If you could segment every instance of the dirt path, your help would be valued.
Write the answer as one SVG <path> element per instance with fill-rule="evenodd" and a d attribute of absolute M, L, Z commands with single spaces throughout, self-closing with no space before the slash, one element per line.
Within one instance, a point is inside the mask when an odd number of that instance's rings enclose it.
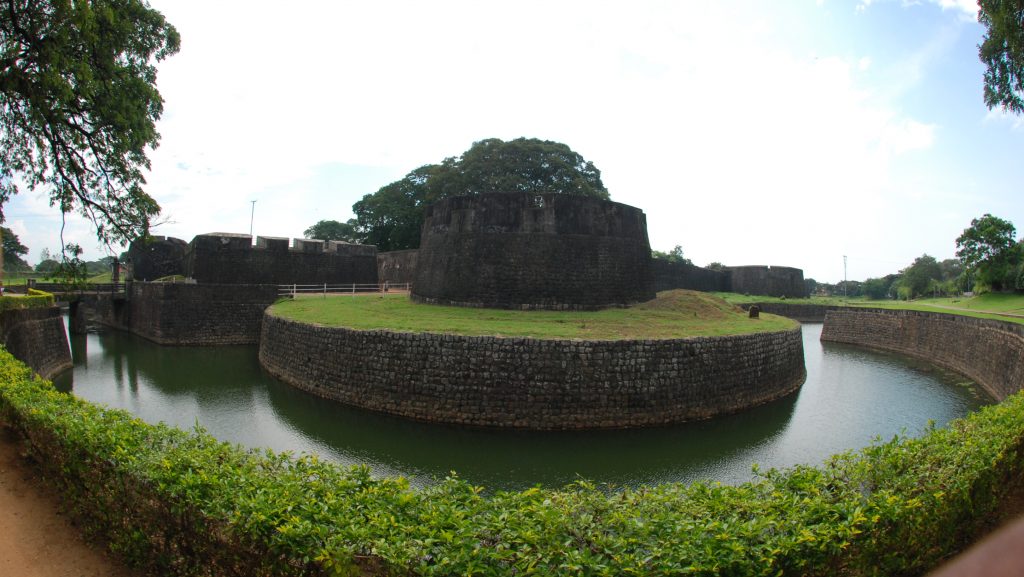
<path fill-rule="evenodd" d="M 0 575 L 8 577 L 129 577 L 136 574 L 103 552 L 101 546 L 86 544 L 80 532 L 58 509 L 58 498 L 38 477 L 36 472 L 20 454 L 14 436 L 7 428 L 0 426 Z"/>

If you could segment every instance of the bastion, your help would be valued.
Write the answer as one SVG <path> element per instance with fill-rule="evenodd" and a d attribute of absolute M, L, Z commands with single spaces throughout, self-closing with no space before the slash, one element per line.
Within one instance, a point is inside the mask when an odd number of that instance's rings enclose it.
<path fill-rule="evenodd" d="M 497 193 L 447 198 L 427 207 L 411 297 L 420 302 L 496 308 L 536 309 L 595 309 L 633 304 L 654 298 L 646 217 L 641 209 L 601 199 L 550 193 Z"/>
<path fill-rule="evenodd" d="M 806 377 L 800 328 L 727 336 L 660 339 L 604 340 L 548 339 L 364 330 L 314 325 L 277 316 L 271 308 L 264 315 L 259 342 L 260 366 L 285 382 L 316 395 L 358 407 L 424 421 L 487 427 L 534 429 L 583 429 L 642 427 L 705 419 L 763 404 L 797 391 Z"/>

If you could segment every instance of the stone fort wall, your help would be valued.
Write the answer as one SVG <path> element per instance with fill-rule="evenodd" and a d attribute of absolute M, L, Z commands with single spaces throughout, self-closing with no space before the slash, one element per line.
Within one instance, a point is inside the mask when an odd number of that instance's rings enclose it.
<path fill-rule="evenodd" d="M 72 367 L 72 359 L 62 314 L 58 307 L 7 310 L 0 313 L 0 340 L 8 351 L 15 357 L 30 367 L 44 379 L 49 379 L 63 371 Z"/>
<path fill-rule="evenodd" d="M 377 254 L 378 270 L 379 283 L 403 284 L 414 282 L 418 258 L 418 249 L 383 252 Z"/>
<path fill-rule="evenodd" d="M 376 246 L 307 239 L 295 239 L 291 247 L 287 238 L 258 237 L 254 247 L 251 235 L 226 233 L 211 233 L 196 236 L 188 246 L 184 259 L 185 275 L 203 284 L 378 284 Z"/>
<path fill-rule="evenodd" d="M 797 268 L 778 266 L 731 266 L 727 267 L 730 277 L 731 292 L 744 294 L 759 295 L 793 298 L 802 298 L 807 296 L 802 270 Z"/>
<path fill-rule="evenodd" d="M 133 280 L 150 281 L 165 277 L 177 275 L 185 276 L 185 257 L 189 245 L 183 240 L 174 237 L 154 236 L 148 239 L 132 241 L 129 247 L 128 256 L 132 266 L 132 276 Z"/>
<path fill-rule="evenodd" d="M 447 198 L 426 208 L 412 297 L 420 301 L 499 308 L 592 309 L 642 302 L 654 297 L 650 266 L 650 252 L 644 212 L 636 208 L 600 199 L 559 194 L 499 193 Z"/>
<path fill-rule="evenodd" d="M 606 341 L 550 340 L 363 331 L 306 324 L 277 317 L 268 311 L 263 321 L 259 355 L 262 367 L 286 382 L 320 396 L 364 408 L 421 420 L 479 426 L 547 429 L 617 428 L 647 426 L 703 419 L 765 403 L 796 391 L 806 378 L 800 328 L 782 332 L 669 340 Z"/>
<path fill-rule="evenodd" d="M 736 292 L 757 295 L 794 298 L 807 296 L 801 269 L 775 266 L 755 266 L 733 267 L 738 270 L 736 288 L 733 282 L 734 274 L 730 267 L 720 271 L 708 269 L 690 264 L 669 262 L 661 259 L 650 259 L 650 267 L 654 292 L 677 289 L 685 289 L 706 292 Z M 381 282 L 402 283 L 414 283 L 418 264 L 418 249 L 378 253 L 378 274 Z"/>
<path fill-rule="evenodd" d="M 653 274 L 655 290 L 659 292 L 667 290 L 684 289 L 705 292 L 730 292 L 731 286 L 731 277 L 727 271 L 715 271 L 690 264 L 670 262 L 662 259 L 652 259 L 651 263 Z"/>
<path fill-rule="evenodd" d="M 94 320 L 102 324 L 128 331 L 162 345 L 197 345 L 201 346 L 243 344 L 256 344 L 259 339 L 264 310 L 278 299 L 276 285 L 153 283 L 134 282 L 129 285 L 129 294 L 123 299 L 100 298 L 84 301 L 77 306 L 90 306 Z"/>
<path fill-rule="evenodd" d="M 821 341 L 846 343 L 892 351 L 920 358 L 967 376 L 976 382 L 999 401 L 1024 388 L 1024 325 L 955 315 L 901 310 L 845 308 L 829 310 L 826 314 Z"/>

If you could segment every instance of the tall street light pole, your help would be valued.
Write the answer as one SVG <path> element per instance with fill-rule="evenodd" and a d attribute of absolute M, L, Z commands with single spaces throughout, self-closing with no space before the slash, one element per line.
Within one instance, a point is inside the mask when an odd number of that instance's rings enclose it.
<path fill-rule="evenodd" d="M 251 213 L 250 228 L 250 237 L 252 236 L 253 230 L 254 211 L 255 207 L 256 200 L 252 200 L 251 202 L 250 200 L 252 207 Z"/>
<path fill-rule="evenodd" d="M 844 298 L 848 298 L 848 292 L 847 269 L 847 255 L 843 255 L 844 265 Z"/>

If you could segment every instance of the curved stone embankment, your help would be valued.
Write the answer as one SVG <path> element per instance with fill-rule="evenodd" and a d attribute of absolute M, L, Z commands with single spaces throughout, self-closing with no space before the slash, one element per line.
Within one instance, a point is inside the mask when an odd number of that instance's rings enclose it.
<path fill-rule="evenodd" d="M 266 370 L 292 385 L 318 395 L 355 406 L 421 420 L 480 426 L 544 429 L 620 428 L 666 424 L 707 418 L 769 402 L 798 390 L 806 376 L 800 328 L 772 333 L 666 340 L 604 341 L 551 340 L 364 331 L 316 326 L 281 318 L 267 312 L 262 327 L 258 359 Z"/>
<path fill-rule="evenodd" d="M 999 401 L 1024 388 L 1024 325 L 948 314 L 900 310 L 845 308 L 830 310 L 826 313 L 821 339 L 825 341 L 854 344 L 901 353 L 923 359 L 971 378 Z"/>
<path fill-rule="evenodd" d="M 71 368 L 73 364 L 62 314 L 58 307 L 18 309 L 4 311 L 0 316 L 0 340 L 11 354 L 30 367 L 43 378 L 49 379 L 67 369 Z"/>

